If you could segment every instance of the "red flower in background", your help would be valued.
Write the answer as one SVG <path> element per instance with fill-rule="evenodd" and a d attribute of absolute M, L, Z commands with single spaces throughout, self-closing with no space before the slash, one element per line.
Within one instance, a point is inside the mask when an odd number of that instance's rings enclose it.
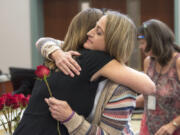
<path fill-rule="evenodd" d="M 37 67 L 37 68 L 35 72 L 36 76 L 42 79 L 45 77 L 49 76 L 50 72 L 50 71 L 46 66 L 40 65 L 38 66 Z"/>
<path fill-rule="evenodd" d="M 8 94 L 5 94 L 1 97 L 4 97 L 5 101 L 5 106 L 9 107 L 13 107 L 11 108 L 15 109 L 19 107 L 19 103 L 18 99 L 16 95 L 12 96 L 14 95 L 11 95 L 11 93 L 6 93 Z"/>
<path fill-rule="evenodd" d="M 19 106 L 20 108 L 20 106 L 17 96 L 13 96 L 9 98 L 10 105 L 13 109 L 17 109 Z"/>
<path fill-rule="evenodd" d="M 14 96 L 17 98 L 19 106 L 23 106 L 24 107 L 28 104 L 29 98 L 25 97 L 24 94 L 15 94 Z"/>
<path fill-rule="evenodd" d="M 8 94 L 3 94 L 2 96 L 5 100 L 5 106 L 10 106 L 11 105 L 10 100 L 11 96 L 12 97 L 11 93 L 6 93 Z"/>
<path fill-rule="evenodd" d="M 0 111 L 4 108 L 5 104 L 5 98 L 4 97 L 0 97 Z"/>
<path fill-rule="evenodd" d="M 28 104 L 29 102 L 29 100 L 31 96 L 29 93 L 27 96 Z"/>
<path fill-rule="evenodd" d="M 2 112 L 2 115 L 3 113 L 5 119 L 0 118 L 0 120 L 3 126 L 5 131 L 10 133 L 12 135 L 12 130 L 17 127 L 18 124 L 20 120 L 20 118 L 24 108 L 27 106 L 30 98 L 30 96 L 29 94 L 26 98 L 23 94 L 17 94 L 13 95 L 10 93 L 5 93 L 7 94 L 3 94 L 0 98 L 0 112 Z M 13 121 L 14 123 L 14 128 L 12 125 Z M 7 123 L 9 124 L 6 124 Z"/>

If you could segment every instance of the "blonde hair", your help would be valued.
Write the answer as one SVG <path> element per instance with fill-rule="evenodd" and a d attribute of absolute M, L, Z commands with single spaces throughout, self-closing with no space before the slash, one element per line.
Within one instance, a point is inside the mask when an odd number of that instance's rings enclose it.
<path fill-rule="evenodd" d="M 82 11 L 75 16 L 71 22 L 64 40 L 64 44 L 62 49 L 65 51 L 74 50 L 76 51 L 77 50 L 83 46 L 83 44 L 87 39 L 87 32 L 93 28 L 95 27 L 96 23 L 100 18 L 103 14 L 104 13 L 100 10 L 95 8 L 89 8 L 89 9 Z"/>
<path fill-rule="evenodd" d="M 108 11 L 106 14 L 107 17 L 106 21 L 105 40 L 106 48 L 106 52 L 108 53 L 120 62 L 123 63 L 121 62 L 125 63 L 129 58 L 131 54 L 134 47 L 136 36 L 136 27 L 132 20 L 125 15 L 115 11 Z"/>

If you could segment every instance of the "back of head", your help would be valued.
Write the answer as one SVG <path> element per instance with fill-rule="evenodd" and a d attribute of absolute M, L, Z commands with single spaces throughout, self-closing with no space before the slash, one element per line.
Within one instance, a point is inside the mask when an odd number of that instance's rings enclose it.
<path fill-rule="evenodd" d="M 87 32 L 93 28 L 95 27 L 96 23 L 100 18 L 103 14 L 104 13 L 100 10 L 95 8 L 91 8 L 84 10 L 79 13 L 73 18 L 69 27 L 66 35 L 64 41 L 63 50 L 67 51 L 70 50 L 77 50 L 82 47 L 83 43 L 87 40 Z"/>
<path fill-rule="evenodd" d="M 138 35 L 143 35 L 145 40 L 147 41 L 147 47 L 145 48 L 145 52 L 150 52 L 148 51 L 152 50 L 152 54 L 156 57 L 161 66 L 163 66 L 167 64 L 172 57 L 173 52 L 177 49 L 178 52 L 179 50 L 179 49 L 175 43 L 175 38 L 174 34 L 170 28 L 164 23 L 160 21 L 155 19 L 151 19 L 143 23 L 143 24 L 138 30 Z"/>
<path fill-rule="evenodd" d="M 106 50 L 110 55 L 114 57 L 120 62 L 121 62 L 125 63 L 129 58 L 131 54 L 134 47 L 136 36 L 136 28 L 132 20 L 125 15 L 115 11 L 109 11 L 105 14 L 107 14 L 107 21 L 106 25 L 105 36 Z"/>

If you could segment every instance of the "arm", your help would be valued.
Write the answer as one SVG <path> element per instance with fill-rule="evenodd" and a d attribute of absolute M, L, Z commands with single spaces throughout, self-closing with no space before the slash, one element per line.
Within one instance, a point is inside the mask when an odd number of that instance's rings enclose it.
<path fill-rule="evenodd" d="M 180 82 L 180 58 L 178 58 L 176 62 L 176 66 L 178 75 L 178 79 Z"/>
<path fill-rule="evenodd" d="M 180 128 L 180 115 L 173 120 L 167 124 L 163 125 L 155 134 L 156 135 L 165 135 L 163 134 L 174 135 L 172 134 L 176 131 L 175 130 Z"/>
<path fill-rule="evenodd" d="M 142 94 L 138 96 L 136 98 L 136 108 L 144 108 L 144 96 Z M 150 57 L 149 56 L 145 58 L 144 61 L 144 72 L 147 73 L 147 70 L 149 66 L 150 62 Z"/>
<path fill-rule="evenodd" d="M 119 84 L 122 84 L 128 87 L 129 87 L 139 93 L 148 94 L 154 93 L 156 91 L 155 89 L 155 85 L 153 81 L 145 74 L 141 72 L 135 70 L 123 64 L 121 64 L 117 61 L 115 60 L 113 60 L 108 63 L 96 73 L 92 76 L 92 80 L 100 76 L 103 76 Z"/>
<path fill-rule="evenodd" d="M 144 98 L 142 94 L 136 97 L 136 108 L 144 108 Z"/>
<path fill-rule="evenodd" d="M 41 52 L 42 56 L 51 61 L 53 61 L 54 60 L 57 67 L 63 72 L 67 75 L 71 75 L 69 76 L 74 77 L 74 72 L 77 75 L 79 75 L 81 70 L 81 68 L 78 64 L 72 57 L 73 56 L 79 56 L 80 54 L 78 52 L 74 51 L 65 52 L 61 50 L 60 46 L 63 44 L 63 41 L 58 40 L 51 38 L 47 37 L 49 38 L 41 38 L 36 42 L 36 46 L 39 51 Z"/>
<path fill-rule="evenodd" d="M 63 123 L 67 128 L 69 133 L 75 135 L 83 135 L 87 134 L 88 135 L 92 134 L 105 135 L 103 134 L 111 135 L 115 135 L 122 134 L 122 130 L 127 130 L 123 127 L 127 127 L 125 126 L 129 121 L 131 116 L 132 110 L 135 106 L 135 96 L 136 94 L 134 92 L 130 91 L 126 88 L 123 87 L 123 89 L 117 89 L 106 105 L 101 115 L 100 121 L 99 125 L 90 123 L 87 121 L 81 116 L 76 113 L 75 114 L 70 120 L 64 123 Z M 69 108 L 67 103 L 66 103 L 62 105 L 63 101 L 55 99 L 50 98 L 47 102 L 50 108 L 51 113 L 52 117 L 56 119 L 56 120 L 63 121 L 65 117 L 67 118 L 68 116 L 63 115 L 63 110 L 66 110 L 66 114 L 69 111 L 64 108 L 68 108 Z M 121 116 L 122 118 L 123 116 L 123 122 L 122 119 L 116 119 Z M 70 110 L 69 117 L 72 112 Z M 58 105 L 56 107 L 55 103 L 56 104 Z M 114 115 L 112 117 L 111 113 L 112 114 Z M 65 106 L 67 107 L 62 107 Z"/>
<path fill-rule="evenodd" d="M 53 38 L 47 37 L 43 37 L 45 38 L 41 38 L 37 40 L 36 44 L 35 44 L 37 48 L 39 51 L 40 53 L 41 51 L 42 56 L 50 60 L 51 61 L 52 61 L 54 60 L 49 57 L 51 53 L 52 54 L 54 51 L 59 50 L 60 50 L 60 45 L 63 44 L 63 41 L 57 40 Z"/>
<path fill-rule="evenodd" d="M 150 56 L 147 56 L 144 60 L 144 71 L 146 74 L 150 63 L 150 58 L 151 60 Z"/>

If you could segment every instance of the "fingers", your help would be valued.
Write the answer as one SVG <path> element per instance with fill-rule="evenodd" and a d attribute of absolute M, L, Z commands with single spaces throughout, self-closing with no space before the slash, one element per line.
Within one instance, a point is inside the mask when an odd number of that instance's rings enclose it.
<path fill-rule="evenodd" d="M 53 106 L 59 104 L 60 104 L 61 100 L 58 100 L 53 97 L 49 98 L 46 98 L 44 99 L 47 104 L 49 105 L 47 106 Z"/>
<path fill-rule="evenodd" d="M 155 134 L 156 135 L 170 135 L 167 131 L 166 126 L 162 126 Z"/>
<path fill-rule="evenodd" d="M 156 133 L 155 135 L 163 135 L 164 133 L 164 131 L 161 127 Z"/>
<path fill-rule="evenodd" d="M 78 55 L 79 57 L 80 53 L 73 51 L 68 51 L 70 52 L 66 52 L 67 58 L 67 59 L 66 63 L 69 68 L 77 75 L 81 74 L 80 73 L 79 71 L 81 71 L 81 67 L 79 65 L 76 61 L 76 60 L 73 59 L 72 56 L 75 55 L 77 56 Z"/>
<path fill-rule="evenodd" d="M 69 58 L 69 62 L 67 62 L 67 65 L 69 69 L 73 71 L 76 75 L 80 75 L 81 68 L 80 67 L 76 61 L 72 58 Z"/>
<path fill-rule="evenodd" d="M 48 103 L 51 105 L 58 104 L 62 104 L 60 103 L 64 101 L 60 100 L 59 100 L 53 97 L 51 97 L 48 99 Z M 46 99 L 46 98 L 45 97 L 45 99 Z"/>
<path fill-rule="evenodd" d="M 47 104 L 49 105 L 49 100 L 46 98 L 44 99 Z"/>
<path fill-rule="evenodd" d="M 69 61 L 62 61 L 64 62 L 60 62 L 56 64 L 58 67 L 64 74 L 69 75 L 72 77 L 74 77 L 74 73 L 70 70 L 73 68 L 71 64 L 70 65 Z"/>
<path fill-rule="evenodd" d="M 72 55 L 81 55 L 77 52 L 73 51 L 68 51 L 70 52 L 61 52 L 61 56 L 60 53 L 58 57 L 57 54 L 55 59 L 56 65 L 64 74 L 69 75 L 72 77 L 74 77 L 74 73 L 77 75 L 79 75 L 81 70 L 81 68 L 77 62 L 72 58 Z"/>
<path fill-rule="evenodd" d="M 68 52 L 72 55 L 70 56 L 80 56 L 81 54 L 79 52 L 75 51 L 70 51 Z"/>
<path fill-rule="evenodd" d="M 76 56 L 80 56 L 81 54 L 77 52 L 73 51 L 68 51 L 70 52 L 67 52 L 69 56 L 69 58 L 68 56 L 69 60 L 71 63 L 72 64 L 76 67 L 74 68 L 77 68 L 77 70 L 81 71 L 81 67 L 79 65 L 72 57 L 73 56 L 76 54 Z"/>
<path fill-rule="evenodd" d="M 51 116 L 55 119 L 59 121 L 61 121 L 61 117 L 60 119 L 59 116 L 61 113 L 60 113 L 56 110 L 55 110 L 51 107 L 49 107 L 49 111 L 51 112 Z"/>
<path fill-rule="evenodd" d="M 53 118 L 59 121 L 62 121 L 68 118 L 73 112 L 73 111 L 67 102 L 62 100 L 59 100 L 53 97 L 49 98 L 46 98 L 44 99 L 46 103 L 47 103 L 49 107 L 49 111 L 50 111 Z"/>

